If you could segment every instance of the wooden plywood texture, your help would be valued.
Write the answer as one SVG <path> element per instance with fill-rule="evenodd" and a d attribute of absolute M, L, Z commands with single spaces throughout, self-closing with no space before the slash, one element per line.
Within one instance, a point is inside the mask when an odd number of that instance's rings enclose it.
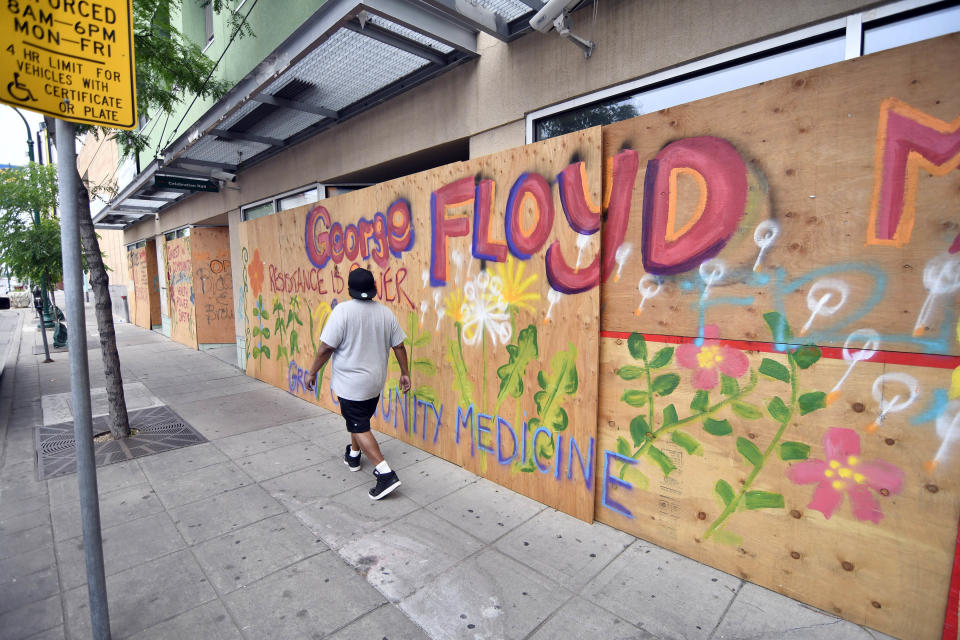
<path fill-rule="evenodd" d="M 146 241 L 145 246 L 145 257 L 147 265 L 148 290 L 149 304 L 149 324 L 148 328 L 156 327 L 161 325 L 161 309 L 159 279 L 157 260 L 156 241 L 151 239 Z"/>
<path fill-rule="evenodd" d="M 143 328 L 150 328 L 147 324 L 149 320 L 149 290 L 148 285 L 149 281 L 144 248 L 131 248 L 127 250 L 128 280 L 131 284 L 132 291 L 128 298 L 130 306 L 130 316 L 134 324 Z"/>
<path fill-rule="evenodd" d="M 903 638 L 941 637 L 960 514 L 955 436 L 960 424 L 960 353 L 957 297 L 960 279 L 960 97 L 959 36 L 953 35 L 811 71 L 604 127 L 607 211 L 603 251 L 608 269 L 602 290 L 598 492 L 597 519 L 706 563 L 857 622 Z"/>
<path fill-rule="evenodd" d="M 191 234 L 191 243 L 197 331 L 197 340 L 199 344 L 223 344 L 235 342 L 232 277 L 229 244 L 229 233 L 227 227 L 221 228 L 193 228 Z"/>
<path fill-rule="evenodd" d="M 189 236 L 165 241 L 165 259 L 171 323 L 171 338 L 187 346 L 197 348 L 196 318 L 193 279 L 193 263 L 191 255 L 191 239 Z"/>
<path fill-rule="evenodd" d="M 307 398 L 302 379 L 313 358 L 320 331 L 335 303 L 347 299 L 346 278 L 353 263 L 372 269 L 381 301 L 394 311 L 406 331 L 414 388 L 406 397 L 396 391 L 397 370 L 393 367 L 374 426 L 540 501 L 589 521 L 593 515 L 599 299 L 599 239 L 601 186 L 600 129 L 595 129 L 464 163 L 458 163 L 242 224 L 245 283 L 241 292 L 247 336 L 247 373 Z M 326 371 L 315 401 L 335 410 Z"/>

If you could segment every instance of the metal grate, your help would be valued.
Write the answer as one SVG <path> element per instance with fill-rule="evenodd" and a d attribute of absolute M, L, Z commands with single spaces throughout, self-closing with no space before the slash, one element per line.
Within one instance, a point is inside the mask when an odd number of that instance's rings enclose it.
<path fill-rule="evenodd" d="M 441 42 L 378 16 L 369 16 L 370 23 L 385 29 L 409 39 L 420 43 L 432 48 L 444 54 L 450 53 L 454 48 Z"/>
<path fill-rule="evenodd" d="M 340 110 L 368 96 L 391 83 L 430 63 L 422 58 L 345 29 L 340 30 L 296 64 L 265 91 L 272 95 L 294 77 L 319 88 L 324 93 L 323 106 L 335 110 Z"/>
<path fill-rule="evenodd" d="M 138 434 L 121 441 L 94 442 L 94 454 L 97 467 L 206 442 L 208 441 L 167 406 L 157 406 L 129 412 L 130 428 L 137 430 Z M 36 431 L 36 445 L 39 479 L 43 480 L 76 472 L 76 446 L 73 421 L 38 427 Z M 92 421 L 92 436 L 109 432 L 109 416 L 97 416 Z"/>
<path fill-rule="evenodd" d="M 472 3 L 489 10 L 500 15 L 508 22 L 532 11 L 526 3 L 521 0 L 472 0 Z"/>

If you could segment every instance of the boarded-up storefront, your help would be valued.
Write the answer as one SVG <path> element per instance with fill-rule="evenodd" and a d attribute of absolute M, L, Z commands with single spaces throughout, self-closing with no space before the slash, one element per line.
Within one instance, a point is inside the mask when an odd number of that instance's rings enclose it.
<path fill-rule="evenodd" d="M 854 60 L 611 125 L 415 175 L 240 225 L 247 373 L 335 410 L 326 375 L 314 398 L 304 390 L 305 375 L 331 307 L 347 298 L 346 277 L 354 263 L 373 269 L 382 301 L 403 319 L 415 390 L 406 396 L 396 392 L 396 370 L 383 393 L 375 427 L 579 518 L 598 520 L 843 617 L 901 637 L 940 638 L 947 612 L 960 511 L 955 453 L 960 424 L 958 293 L 960 285 L 960 65 L 960 37 L 954 35 Z"/>
<path fill-rule="evenodd" d="M 228 229 L 217 227 L 209 228 L 197 227 L 190 229 L 188 234 L 164 241 L 164 258 L 169 295 L 168 306 L 170 313 L 171 337 L 178 342 L 196 348 L 202 345 L 234 343 L 233 327 L 234 319 L 232 303 L 232 280 L 230 269 Z"/>
<path fill-rule="evenodd" d="M 960 282 L 960 173 L 960 98 L 957 36 L 820 69 L 604 127 L 605 157 L 615 157 L 612 190 L 629 198 L 623 245 L 634 247 L 618 281 L 605 282 L 602 293 L 599 439 L 612 478 L 598 495 L 598 520 L 854 621 L 905 638 L 939 638 L 957 539 L 958 475 L 952 456 L 960 399 L 951 379 L 958 355 L 957 292 Z"/>
<path fill-rule="evenodd" d="M 141 246 L 128 248 L 128 281 L 132 283 L 133 294 L 130 298 L 130 313 L 132 321 L 139 327 L 150 329 L 161 324 L 160 309 L 160 294 L 156 253 L 156 242 L 152 240 L 147 240 Z"/>
<path fill-rule="evenodd" d="M 399 394 L 394 373 L 382 397 L 376 427 L 535 499 L 590 521 L 593 517 L 597 345 L 600 203 L 600 129 L 596 129 L 465 163 L 459 163 L 243 224 L 240 236 L 250 263 L 243 265 L 249 284 L 244 311 L 247 330 L 247 373 L 308 398 L 304 380 L 332 305 L 349 298 L 345 284 L 352 263 L 373 270 L 382 302 L 395 312 L 405 330 L 415 389 L 408 395 Z M 325 375 L 314 399 L 336 411 Z M 557 176 L 563 176 L 563 195 L 549 183 Z"/>
<path fill-rule="evenodd" d="M 193 264 L 192 280 L 195 299 L 195 316 L 198 343 L 202 345 L 234 343 L 235 339 L 234 334 L 234 315 L 232 295 L 233 286 L 229 248 L 229 233 L 226 227 L 215 228 L 193 228 L 190 236 Z"/>

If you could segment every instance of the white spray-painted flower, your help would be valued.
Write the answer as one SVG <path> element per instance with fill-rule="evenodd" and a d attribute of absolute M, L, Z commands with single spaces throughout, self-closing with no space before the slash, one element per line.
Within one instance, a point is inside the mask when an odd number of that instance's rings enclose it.
<path fill-rule="evenodd" d="M 577 259 L 575 269 L 579 270 L 581 264 L 584 251 L 589 245 L 592 237 L 588 235 L 579 234 L 576 240 L 576 244 L 578 251 Z"/>
<path fill-rule="evenodd" d="M 465 300 L 461 307 L 461 314 L 463 318 L 463 343 L 473 346 L 481 342 L 484 330 L 488 333 L 493 346 L 509 343 L 512 335 L 508 307 L 502 295 L 502 281 L 496 276 L 491 277 L 486 271 L 481 271 L 476 277 L 468 281 L 464 288 Z"/>
<path fill-rule="evenodd" d="M 442 296 L 442 292 L 438 289 L 434 291 L 434 309 L 437 315 L 437 319 L 436 330 L 439 330 L 440 325 L 441 321 L 445 314 L 446 308 L 441 304 Z"/>
<path fill-rule="evenodd" d="M 455 284 L 459 287 L 463 266 L 466 258 L 463 252 L 459 249 L 454 249 L 451 253 L 450 258 L 456 268 L 456 272 L 454 280 Z"/>

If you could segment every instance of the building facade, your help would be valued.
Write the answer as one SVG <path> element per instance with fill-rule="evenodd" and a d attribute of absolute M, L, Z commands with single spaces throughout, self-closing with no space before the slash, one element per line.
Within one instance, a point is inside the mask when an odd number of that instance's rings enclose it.
<path fill-rule="evenodd" d="M 960 505 L 951 496 L 958 480 L 948 461 L 960 409 L 956 329 L 958 110 L 956 54 L 960 7 L 942 2 L 622 1 L 567 3 L 543 34 L 528 25 L 556 4 L 538 0 L 307 2 L 242 1 L 234 7 L 258 37 L 234 38 L 229 21 L 189 2 L 172 18 L 211 55 L 235 89 L 215 103 L 186 103 L 176 114 L 146 114 L 156 158 L 138 158 L 94 222 L 123 232 L 133 319 L 193 348 L 236 343 L 238 367 L 307 400 L 335 409 L 336 398 L 306 392 L 302 381 L 316 338 L 352 263 L 373 267 L 384 299 L 403 317 L 414 359 L 415 396 L 385 389 L 377 427 L 584 520 L 596 519 L 863 624 L 903 637 L 935 637 L 956 614 L 952 573 Z"/>

